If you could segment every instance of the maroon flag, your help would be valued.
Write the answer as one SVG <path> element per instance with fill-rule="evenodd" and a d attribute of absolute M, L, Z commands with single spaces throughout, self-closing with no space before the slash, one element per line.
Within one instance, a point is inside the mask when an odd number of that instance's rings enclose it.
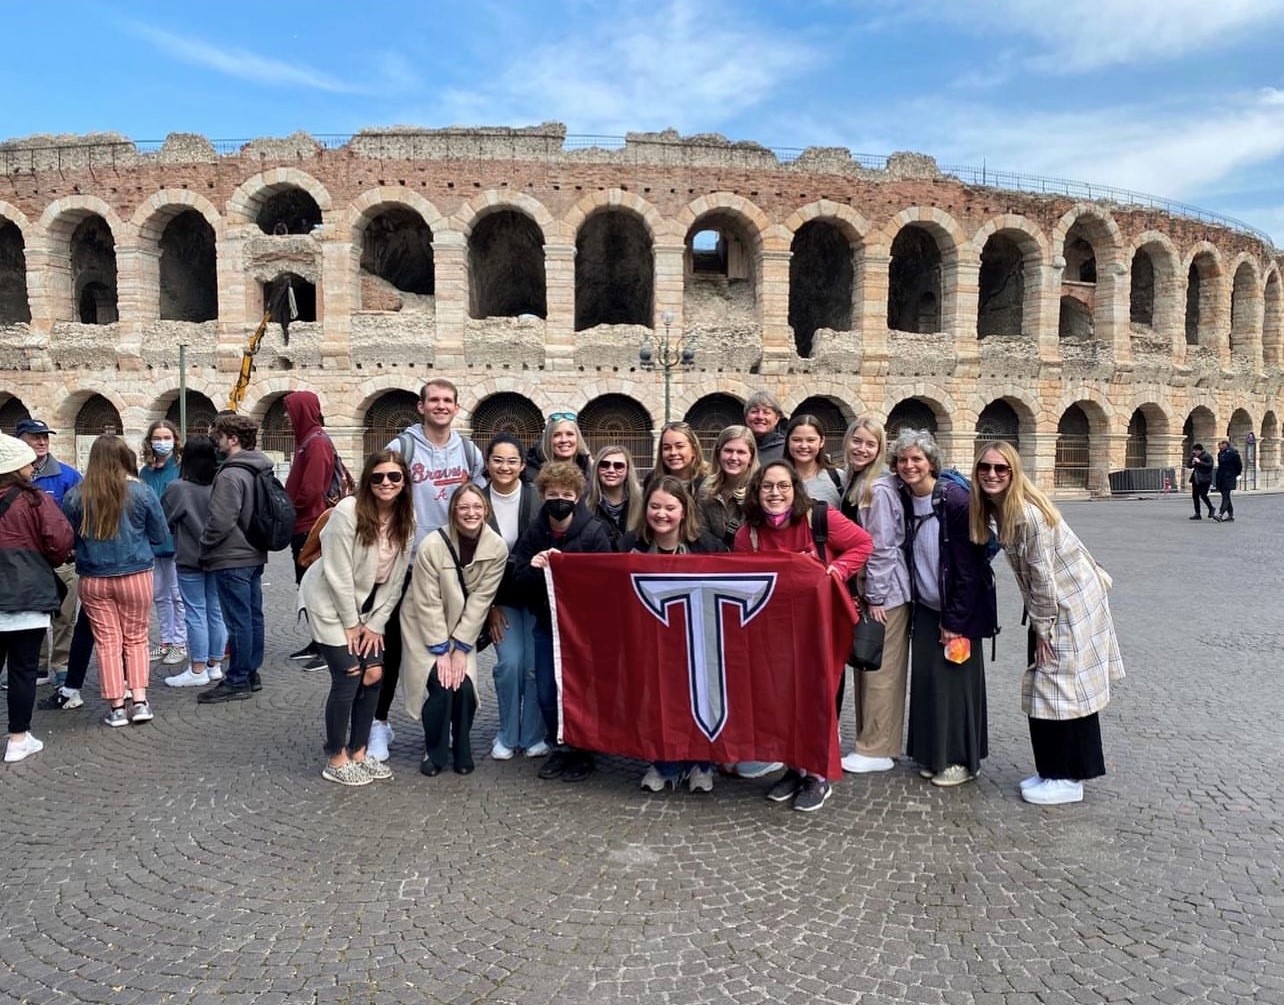
<path fill-rule="evenodd" d="M 553 554 L 548 576 L 563 739 L 577 747 L 649 760 L 776 761 L 832 778 L 841 774 L 834 694 L 851 642 L 854 613 L 847 591 L 807 556 L 786 554 L 656 556 L 643 554 Z"/>

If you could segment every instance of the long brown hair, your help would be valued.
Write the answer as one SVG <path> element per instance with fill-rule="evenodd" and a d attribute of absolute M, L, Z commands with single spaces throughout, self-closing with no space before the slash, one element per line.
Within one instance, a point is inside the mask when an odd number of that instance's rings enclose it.
<path fill-rule="evenodd" d="M 702 528 L 702 524 L 696 502 L 689 489 L 681 479 L 671 475 L 662 475 L 652 480 L 646 490 L 637 524 L 634 529 L 639 539 L 649 546 L 655 543 L 653 533 L 647 521 L 647 510 L 651 497 L 659 492 L 663 492 L 675 498 L 682 504 L 683 516 L 679 530 L 679 537 L 682 544 L 688 545 L 699 539 Z"/>
<path fill-rule="evenodd" d="M 121 516 L 128 496 L 128 479 L 137 477 L 135 454 L 120 436 L 105 434 L 95 439 L 91 447 L 84 477 L 79 489 L 82 505 L 81 533 L 83 537 L 108 541 L 118 535 Z"/>
<path fill-rule="evenodd" d="M 1027 501 L 1042 513 L 1049 526 L 1054 526 L 1060 521 L 1060 513 L 1050 499 L 1025 476 L 1018 451 L 1007 441 L 998 440 L 984 443 L 977 451 L 972 470 L 971 503 L 969 517 L 969 537 L 975 544 L 985 544 L 989 541 L 990 519 L 994 520 L 999 544 L 1005 546 L 1013 545 L 1025 521 L 1025 505 Z M 984 455 L 992 450 L 1001 455 L 1010 468 L 1009 487 L 998 502 L 980 489 L 977 467 Z"/>
<path fill-rule="evenodd" d="M 355 508 L 357 540 L 366 547 L 373 547 L 377 542 L 383 522 L 378 503 L 372 489 L 371 476 L 375 468 L 382 464 L 395 463 L 402 473 L 402 491 L 394 498 L 387 528 L 389 542 L 398 550 L 406 549 L 415 536 L 415 520 L 410 475 L 404 459 L 399 451 L 384 449 L 370 454 L 365 461 L 357 487 Z"/>

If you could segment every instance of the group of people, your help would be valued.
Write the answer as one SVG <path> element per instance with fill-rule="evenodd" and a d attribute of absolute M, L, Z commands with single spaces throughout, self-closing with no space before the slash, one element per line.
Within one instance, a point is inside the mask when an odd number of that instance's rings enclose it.
<path fill-rule="evenodd" d="M 1234 522 L 1234 510 L 1232 494 L 1243 471 L 1243 464 L 1239 453 L 1227 439 L 1222 439 L 1218 445 L 1218 453 L 1216 459 L 1206 451 L 1202 443 L 1193 444 L 1191 456 L 1185 464 L 1189 468 L 1194 513 L 1189 520 L 1201 520 L 1203 511 L 1201 505 L 1206 508 L 1208 517 L 1218 523 Z M 1208 494 L 1213 487 L 1220 493 L 1220 506 L 1215 510 Z"/>
<path fill-rule="evenodd" d="M 400 685 L 405 710 L 425 731 L 421 774 L 473 772 L 472 726 L 478 704 L 477 653 L 493 642 L 498 728 L 488 750 L 492 759 L 539 758 L 539 777 L 576 783 L 595 771 L 595 752 L 560 744 L 552 621 L 544 571 L 553 552 L 641 552 L 670 555 L 773 551 L 804 554 L 851 591 L 860 613 L 885 629 L 881 667 L 854 674 L 855 748 L 841 759 L 847 773 L 887 772 L 903 754 L 931 784 L 949 788 L 975 779 L 988 750 L 983 640 L 998 633 L 992 557 L 1001 548 L 1012 565 L 1029 616 L 1028 658 L 1021 690 L 1037 772 L 1020 784 L 1023 799 L 1043 805 L 1080 801 L 1084 782 L 1105 773 L 1098 716 L 1123 668 L 1106 595 L 1111 583 L 1045 495 L 1024 476 L 1018 451 L 1001 440 L 983 445 L 967 478 L 947 468 L 930 433 L 903 429 L 889 445 L 879 421 L 864 415 L 850 424 L 832 460 L 819 419 L 803 413 L 786 422 L 779 404 L 765 391 L 750 396 L 743 423 L 722 430 L 709 457 L 687 422 L 666 423 L 646 477 L 623 445 L 590 451 L 571 410 L 551 413 L 539 443 L 528 448 L 504 432 L 480 448 L 453 428 L 459 393 L 451 382 L 434 378 L 420 391 L 420 421 L 367 458 L 349 495 L 333 498 L 341 467 L 311 391 L 286 398 L 297 442 L 291 476 L 298 603 L 314 642 L 296 655 L 332 676 L 325 707 L 324 778 L 351 787 L 389 778 L 390 711 Z M 179 477 L 157 498 L 129 469 L 132 456 L 114 436 L 96 440 L 83 488 L 64 500 L 111 720 L 147 721 L 146 603 L 139 619 L 137 598 L 160 590 L 155 556 L 171 548 L 192 664 L 169 683 L 211 685 L 198 699 L 211 704 L 251 697 L 264 651 L 260 580 L 267 553 L 251 542 L 255 474 L 271 461 L 256 450 L 253 422 L 228 412 L 215 421 L 212 440 L 197 436 L 183 446 Z M 25 680 L 30 642 L 18 647 L 5 623 L 19 613 L 44 626 L 57 606 L 54 569 L 65 561 L 72 542 L 35 530 L 23 509 L 31 550 L 50 571 L 39 595 L 0 596 L 0 639 Z M 821 808 L 832 792 L 831 780 L 787 765 L 744 761 L 721 770 L 746 777 L 774 776 L 766 797 L 806 812 Z M 703 762 L 658 762 L 645 769 L 643 789 L 711 791 L 718 766 Z M 37 498 L 17 442 L 5 438 L 0 490 L 11 483 L 51 525 L 59 511 Z M 33 753 L 31 734 L 10 687 L 10 751 Z M 844 707 L 842 665 L 815 668 L 816 689 Z M 13 518 L 0 510 L 0 563 L 6 559 Z M 230 659 L 220 666 L 224 626 Z"/>

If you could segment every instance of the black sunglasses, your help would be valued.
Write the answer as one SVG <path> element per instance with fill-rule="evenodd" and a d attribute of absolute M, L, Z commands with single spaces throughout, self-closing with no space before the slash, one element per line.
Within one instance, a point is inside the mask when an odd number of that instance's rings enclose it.
<path fill-rule="evenodd" d="M 370 476 L 370 482 L 374 485 L 380 485 L 386 480 L 392 484 L 400 484 L 403 480 L 403 476 L 402 472 L 396 470 L 387 472 L 372 472 Z"/>
<path fill-rule="evenodd" d="M 628 465 L 627 461 L 604 461 L 599 462 L 598 469 L 611 470 L 627 470 Z"/>
<path fill-rule="evenodd" d="M 977 462 L 977 469 L 978 473 L 993 473 L 1001 476 L 1009 474 L 1012 471 L 1010 465 L 1003 463 L 997 463 L 993 464 L 986 462 Z"/>

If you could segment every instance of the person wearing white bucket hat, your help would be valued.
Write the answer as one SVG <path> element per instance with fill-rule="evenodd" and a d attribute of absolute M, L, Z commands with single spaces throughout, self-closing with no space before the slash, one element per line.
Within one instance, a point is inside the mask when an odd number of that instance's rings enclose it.
<path fill-rule="evenodd" d="M 7 695 L 9 736 L 4 756 L 5 763 L 15 763 L 41 750 L 44 744 L 29 732 L 35 698 L 37 669 L 42 641 L 61 602 L 54 567 L 67 561 L 73 549 L 72 528 L 53 499 L 30 482 L 36 454 L 24 441 L 0 433 L 0 662 L 8 662 L 9 684 Z"/>

